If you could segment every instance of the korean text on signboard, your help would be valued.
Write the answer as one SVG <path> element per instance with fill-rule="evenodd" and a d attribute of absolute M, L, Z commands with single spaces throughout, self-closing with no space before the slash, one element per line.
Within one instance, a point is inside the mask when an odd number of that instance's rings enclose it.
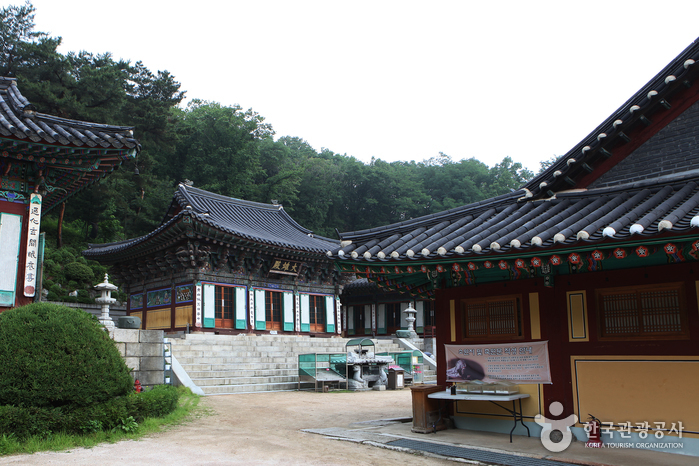
<path fill-rule="evenodd" d="M 500 380 L 504 380 L 520 384 L 528 384 L 551 383 L 547 341 L 541 342 L 523 342 L 504 344 L 461 345 L 445 345 L 447 376 L 447 381 L 456 382 L 463 382 L 479 380 L 485 382 L 494 382 Z"/>
<path fill-rule="evenodd" d="M 33 192 L 30 198 L 29 208 L 28 231 L 26 253 L 24 283 L 24 296 L 29 297 L 35 296 L 35 289 L 38 270 L 41 264 L 38 263 L 38 249 L 40 229 L 42 200 L 42 196 Z"/>

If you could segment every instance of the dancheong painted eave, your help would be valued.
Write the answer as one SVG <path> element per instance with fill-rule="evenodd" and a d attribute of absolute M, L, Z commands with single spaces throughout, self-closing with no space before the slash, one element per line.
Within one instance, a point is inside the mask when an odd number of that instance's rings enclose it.
<path fill-rule="evenodd" d="M 324 257 L 327 249 L 339 247 L 339 241 L 315 235 L 309 230 L 296 223 L 284 210 L 282 206 L 266 204 L 232 198 L 182 184 L 180 184 L 175 192 L 171 206 L 161 226 L 147 235 L 122 242 L 105 244 L 91 244 L 84 254 L 89 257 L 107 261 L 164 247 L 166 242 L 187 231 L 207 235 L 206 230 L 211 235 L 220 234 L 221 241 L 234 242 Z"/>
<path fill-rule="evenodd" d="M 46 213 L 61 202 L 104 177 L 128 159 L 136 157 L 141 147 L 133 135 L 133 127 L 117 126 L 67 119 L 41 113 L 20 93 L 15 78 L 0 77 L 0 165 L 4 176 L 14 177 L 13 167 L 28 166 L 26 176 L 29 191 L 43 192 L 44 196 L 42 211 Z M 10 201 L 17 196 L 4 196 Z"/>

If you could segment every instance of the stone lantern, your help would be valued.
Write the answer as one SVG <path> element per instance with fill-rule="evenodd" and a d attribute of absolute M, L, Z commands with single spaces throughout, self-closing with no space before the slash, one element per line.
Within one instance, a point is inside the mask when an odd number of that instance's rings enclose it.
<path fill-rule="evenodd" d="M 406 319 L 408 326 L 407 331 L 410 339 L 415 340 L 419 338 L 414 328 L 414 322 L 416 321 L 416 317 L 417 311 L 412 307 L 412 303 L 409 303 L 409 306 L 403 312 L 407 314 Z"/>
<path fill-rule="evenodd" d="M 108 274 L 105 274 L 104 282 L 97 285 L 93 288 L 101 292 L 101 296 L 95 299 L 96 302 L 102 305 L 102 312 L 99 321 L 108 331 L 114 329 L 115 325 L 109 314 L 109 310 L 110 304 L 115 304 L 116 299 L 111 297 L 111 292 L 117 290 L 118 287 L 108 282 Z"/>

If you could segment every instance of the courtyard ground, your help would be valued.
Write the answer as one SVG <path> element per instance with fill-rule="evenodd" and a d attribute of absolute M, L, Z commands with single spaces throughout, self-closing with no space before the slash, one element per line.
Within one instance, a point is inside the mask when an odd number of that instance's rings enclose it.
<path fill-rule="evenodd" d="M 301 430 L 348 426 L 359 421 L 412 417 L 410 389 L 396 391 L 342 392 L 319 393 L 307 392 L 282 392 L 215 396 L 203 398 L 199 405 L 209 410 L 211 414 L 170 430 L 138 440 L 100 445 L 91 449 L 75 449 L 68 452 L 45 452 L 28 455 L 0 457 L 0 465 L 156 465 L 219 465 L 236 464 L 259 465 L 271 464 L 298 465 L 434 465 L 455 464 L 446 460 L 336 440 Z"/>
<path fill-rule="evenodd" d="M 139 440 L 100 445 L 93 448 L 0 457 L 0 465 L 174 465 L 343 465 L 418 465 L 422 466 L 456 464 L 450 460 L 419 452 L 414 442 L 430 445 L 427 449 L 449 456 L 458 456 L 466 449 L 505 455 L 498 458 L 485 454 L 482 464 L 537 465 L 562 466 L 566 464 L 624 466 L 696 466 L 697 457 L 630 448 L 585 448 L 584 442 L 574 442 L 563 452 L 553 455 L 543 447 L 539 438 L 516 435 L 511 444 L 507 434 L 448 429 L 434 434 L 419 434 L 410 432 L 411 422 L 384 421 L 412 418 L 411 391 L 405 389 L 396 391 L 340 392 L 318 393 L 297 391 L 203 397 L 199 405 L 209 413 L 187 423 Z M 399 452 L 396 445 L 407 446 Z M 472 454 L 466 458 L 481 458 Z"/>

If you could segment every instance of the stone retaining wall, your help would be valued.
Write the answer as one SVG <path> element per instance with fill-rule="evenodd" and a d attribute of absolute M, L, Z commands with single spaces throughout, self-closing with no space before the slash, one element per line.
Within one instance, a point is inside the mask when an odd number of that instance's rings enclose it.
<path fill-rule="evenodd" d="M 114 328 L 110 333 L 111 338 L 115 341 L 119 350 L 127 365 L 131 369 L 134 380 L 138 379 L 143 387 L 164 384 L 164 332 L 160 330 L 147 330 Z"/>

